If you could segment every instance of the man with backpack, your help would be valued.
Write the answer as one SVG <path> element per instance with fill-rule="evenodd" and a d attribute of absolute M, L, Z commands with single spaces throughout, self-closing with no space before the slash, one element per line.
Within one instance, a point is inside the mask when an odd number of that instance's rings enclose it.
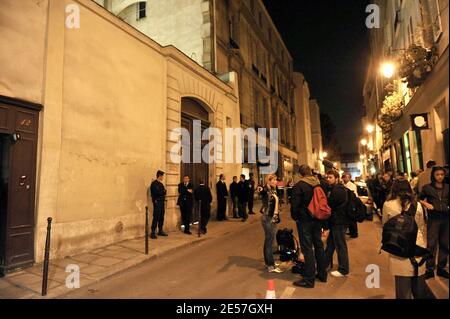
<path fill-rule="evenodd" d="M 305 288 L 314 288 L 316 278 L 323 282 L 327 282 L 326 261 L 323 243 L 321 238 L 322 230 L 322 221 L 314 217 L 311 213 L 308 208 L 313 198 L 316 188 L 321 190 L 319 180 L 312 175 L 311 167 L 305 165 L 300 165 L 299 172 L 301 177 L 299 182 L 292 189 L 291 217 L 296 221 L 298 229 L 300 245 L 305 260 L 303 278 L 301 280 L 294 282 L 294 285 Z M 317 276 L 316 273 L 316 263 L 317 265 Z"/>
<path fill-rule="evenodd" d="M 328 203 L 332 211 L 329 222 L 330 230 L 327 241 L 327 246 L 325 252 L 328 265 L 331 267 L 333 263 L 333 259 L 334 251 L 336 250 L 338 258 L 338 270 L 330 273 L 333 277 L 343 277 L 349 275 L 349 263 L 348 250 L 345 235 L 346 230 L 350 221 L 346 211 L 346 206 L 348 199 L 348 194 L 345 186 L 339 183 L 339 173 L 335 170 L 331 170 L 327 172 L 327 180 L 329 185 L 328 194 Z"/>

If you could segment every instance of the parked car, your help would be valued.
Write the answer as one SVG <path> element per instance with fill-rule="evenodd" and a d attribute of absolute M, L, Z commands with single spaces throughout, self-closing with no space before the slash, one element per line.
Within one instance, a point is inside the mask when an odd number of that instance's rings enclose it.
<path fill-rule="evenodd" d="M 358 181 L 354 183 L 357 187 L 358 196 L 365 205 L 366 205 L 367 209 L 367 220 L 373 220 L 374 204 L 372 199 L 369 195 L 368 187 L 364 181 Z"/>

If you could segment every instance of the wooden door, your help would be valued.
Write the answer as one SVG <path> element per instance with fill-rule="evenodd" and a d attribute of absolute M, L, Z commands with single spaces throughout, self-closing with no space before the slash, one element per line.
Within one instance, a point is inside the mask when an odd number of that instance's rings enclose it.
<path fill-rule="evenodd" d="M 0 267 L 7 271 L 11 269 L 23 267 L 30 265 L 34 262 L 34 234 L 35 186 L 37 138 L 38 126 L 38 111 L 16 106 L 0 103 L 0 129 L 2 150 L 1 155 L 1 166 L 2 198 L 0 222 Z"/>

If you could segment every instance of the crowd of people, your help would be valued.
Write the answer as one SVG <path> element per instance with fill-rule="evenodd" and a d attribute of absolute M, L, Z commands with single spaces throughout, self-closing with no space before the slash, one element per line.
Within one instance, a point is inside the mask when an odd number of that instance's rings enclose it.
<path fill-rule="evenodd" d="M 274 253 L 274 245 L 285 189 L 290 209 L 291 216 L 296 223 L 303 262 L 302 275 L 300 280 L 293 282 L 296 287 L 313 288 L 316 281 L 327 282 L 328 273 L 335 278 L 345 277 L 350 274 L 350 265 L 346 234 L 353 238 L 358 238 L 357 222 L 351 218 L 348 211 L 349 192 L 358 198 L 358 191 L 349 174 L 345 173 L 341 176 L 337 170 L 331 169 L 323 176 L 314 172 L 308 165 L 302 165 L 299 169 L 300 180 L 295 184 L 290 180 L 286 185 L 282 185 L 276 175 L 268 175 L 262 185 L 256 182 L 252 173 L 247 180 L 245 175 L 233 176 L 231 184 L 227 187 L 225 175 L 221 174 L 216 185 L 217 207 L 217 221 L 227 221 L 227 203 L 231 203 L 232 217 L 246 222 L 250 214 L 254 214 L 254 195 L 259 195 L 262 201 L 260 212 L 264 238 L 263 254 L 268 273 L 281 273 L 280 264 L 275 261 Z M 400 172 L 394 175 L 390 172 L 371 177 L 366 180 L 369 195 L 385 224 L 392 218 L 400 214 L 412 213 L 418 226 L 416 245 L 427 249 L 432 256 L 425 265 L 417 269 L 409 258 L 403 258 L 389 254 L 389 265 L 391 274 L 395 277 L 396 298 L 427 298 L 431 296 L 425 281 L 436 275 L 448 279 L 447 265 L 448 261 L 449 198 L 448 168 L 437 166 L 435 161 L 428 161 L 426 171 L 411 173 L 411 178 Z M 211 214 L 212 193 L 210 189 L 203 179 L 195 189 L 188 176 L 184 176 L 182 181 L 178 186 L 178 201 L 184 233 L 191 234 L 189 229 L 195 200 L 200 206 L 200 229 L 205 235 Z M 166 192 L 163 183 L 164 172 L 158 170 L 156 179 L 149 188 L 154 208 L 151 237 L 155 240 L 158 236 L 168 236 L 163 230 L 164 216 L 164 204 Z M 309 206 L 317 194 L 323 194 L 327 206 L 331 212 L 329 218 L 322 220 L 318 219 L 311 213 Z M 337 255 L 337 266 L 334 271 L 333 258 L 335 251 Z M 323 231 L 328 231 L 326 244 L 322 241 Z"/>

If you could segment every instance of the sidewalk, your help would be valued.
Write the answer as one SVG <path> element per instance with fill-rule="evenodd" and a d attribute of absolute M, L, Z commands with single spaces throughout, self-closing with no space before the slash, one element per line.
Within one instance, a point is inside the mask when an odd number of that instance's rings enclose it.
<path fill-rule="evenodd" d="M 144 236 L 139 238 L 125 241 L 93 250 L 93 251 L 56 260 L 50 260 L 47 296 L 41 297 L 43 263 L 36 264 L 32 267 L 9 274 L 0 279 L 0 299 L 37 299 L 56 298 L 72 291 L 74 289 L 67 288 L 65 282 L 70 273 L 66 271 L 66 267 L 72 264 L 80 267 L 80 288 L 102 280 L 151 259 L 158 258 L 180 249 L 242 229 L 246 224 L 258 222 L 261 214 L 250 215 L 247 223 L 242 223 L 240 219 L 231 219 L 221 222 L 211 220 L 208 226 L 208 234 L 197 237 L 197 225 L 192 226 L 193 235 L 188 236 L 180 231 L 170 232 L 168 237 L 160 237 L 156 240 L 149 239 L 149 255 L 144 254 L 145 241 Z M 255 203 L 255 212 L 259 211 L 259 204 Z"/>

